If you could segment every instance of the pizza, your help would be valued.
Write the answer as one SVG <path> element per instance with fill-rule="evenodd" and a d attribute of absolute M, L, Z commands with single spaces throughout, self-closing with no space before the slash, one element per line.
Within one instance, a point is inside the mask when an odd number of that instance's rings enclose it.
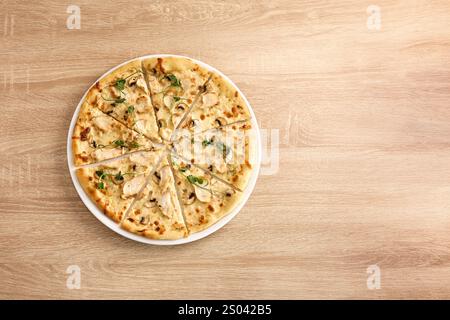
<path fill-rule="evenodd" d="M 156 150 L 158 146 L 141 134 L 127 127 L 120 122 L 104 113 L 96 107 L 92 106 L 85 102 L 82 105 L 75 127 L 73 137 L 73 145 L 74 161 L 77 166 L 83 165 L 110 159 L 132 152 L 146 150 Z"/>
<path fill-rule="evenodd" d="M 72 134 L 72 155 L 77 177 L 86 194 L 103 213 L 125 230 L 146 238 L 160 240 L 172 240 L 184 238 L 207 229 L 233 211 L 243 200 L 244 194 L 257 164 L 253 161 L 257 138 L 249 107 L 239 91 L 227 79 L 216 72 L 189 58 L 174 56 L 161 56 L 148 58 L 139 58 L 120 66 L 96 82 L 89 90 L 81 104 Z"/>

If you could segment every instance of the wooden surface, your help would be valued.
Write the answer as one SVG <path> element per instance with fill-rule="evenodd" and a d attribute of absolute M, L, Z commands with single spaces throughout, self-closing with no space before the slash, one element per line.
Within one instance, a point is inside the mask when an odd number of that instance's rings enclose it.
<path fill-rule="evenodd" d="M 450 298 L 450 5 L 448 1 L 226 1 L 119 1 L 106 5 L 83 0 L 75 3 L 81 7 L 81 30 L 66 29 L 67 4 L 59 1 L 0 1 L 0 293 L 0 298 L 148 298 Z M 183 246 L 159 247 L 139 244 L 113 233 L 87 211 L 72 185 L 67 167 L 66 144 L 68 126 L 78 101 L 92 82 L 109 68 L 131 58 L 152 53 L 170 53 L 188 55 L 213 65 L 231 77 L 247 96 L 263 129 L 280 129 L 280 167 L 275 175 L 261 175 L 249 202 L 232 222 L 209 238 Z M 381 290 L 368 290 L 366 269 L 375 263 L 381 270 Z M 81 270 L 81 289 L 69 290 L 66 285 L 68 265 L 78 265 Z M 367 8 L 371 3 L 381 7 L 381 30 L 369 30 Z"/>

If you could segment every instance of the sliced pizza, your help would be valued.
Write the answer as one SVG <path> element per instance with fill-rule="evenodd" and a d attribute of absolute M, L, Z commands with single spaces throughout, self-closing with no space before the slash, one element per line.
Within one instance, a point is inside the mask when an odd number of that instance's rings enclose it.
<path fill-rule="evenodd" d="M 232 211 L 242 198 L 243 193 L 236 190 L 211 175 L 206 171 L 195 166 L 177 156 L 173 155 L 171 157 L 176 184 L 185 220 L 187 227 L 191 233 L 202 231 L 212 225 Z"/>
<path fill-rule="evenodd" d="M 131 154 L 129 156 L 94 166 L 85 167 L 77 169 L 76 173 L 79 181 L 87 194 L 102 212 L 116 222 L 120 222 L 122 218 L 132 203 L 134 198 L 142 189 L 146 184 L 148 175 L 151 171 L 154 165 L 162 155 L 162 151 L 149 151 L 147 152 L 139 152 Z"/>
<path fill-rule="evenodd" d="M 105 114 L 97 108 L 92 106 L 86 102 L 82 105 L 74 130 L 72 141 L 72 146 L 75 166 L 79 166 L 110 159 L 132 152 L 144 150 L 154 150 L 161 147 L 156 145 L 139 133 L 128 128 L 124 125 L 113 118 Z"/>
<path fill-rule="evenodd" d="M 137 200 L 122 222 L 122 227 L 131 232 L 153 239 L 170 239 L 170 240 L 182 238 L 188 236 L 188 231 L 185 225 L 176 190 L 174 178 L 171 167 L 166 157 L 164 157 L 156 169 L 151 175 L 148 183 L 142 192 L 137 196 Z"/>
<path fill-rule="evenodd" d="M 159 58 L 151 58 L 143 60 L 143 68 L 145 72 L 152 98 L 152 102 L 156 112 L 159 130 L 161 137 L 165 140 L 170 140 L 173 132 L 178 126 L 190 109 L 195 104 L 198 99 L 199 93 L 207 81 L 209 76 L 209 72 L 190 59 L 181 57 L 161 57 Z"/>
<path fill-rule="evenodd" d="M 251 117 L 250 112 L 246 103 L 242 96 L 230 82 L 216 73 L 211 73 L 213 74 L 200 93 L 198 101 L 189 114 L 180 126 L 180 129 L 186 129 L 196 134 L 208 130 L 226 127 L 236 125 L 248 121 Z"/>
<path fill-rule="evenodd" d="M 97 82 L 90 90 L 86 99 L 90 104 L 97 107 L 106 114 L 111 116 L 128 127 L 136 131 L 157 142 L 161 141 L 159 134 L 155 115 L 150 96 L 141 66 L 141 60 L 134 60 L 120 67 Z"/>
<path fill-rule="evenodd" d="M 192 164 L 198 166 L 230 184 L 235 188 L 242 191 L 246 188 L 249 179 L 254 165 L 253 153 L 252 151 L 255 146 L 253 132 L 249 123 L 241 123 L 233 126 L 217 129 L 212 129 L 196 135 L 184 135 L 178 140 L 173 143 L 173 152 L 181 156 Z"/>

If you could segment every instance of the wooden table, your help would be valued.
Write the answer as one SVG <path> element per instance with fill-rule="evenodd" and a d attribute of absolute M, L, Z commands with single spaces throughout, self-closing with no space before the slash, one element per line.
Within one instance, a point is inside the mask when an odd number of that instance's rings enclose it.
<path fill-rule="evenodd" d="M 450 5 L 448 1 L 226 1 L 119 1 L 106 5 L 84 0 L 75 2 L 81 8 L 81 29 L 67 29 L 67 4 L 59 1 L 7 1 L 0 3 L 0 88 L 1 98 L 0 137 L 0 298 L 144 298 L 148 299 L 183 298 L 450 298 Z M 130 58 L 153 53 L 172 53 L 190 56 L 211 64 L 230 76 L 249 98 L 260 124 L 269 133 L 279 131 L 279 170 L 273 175 L 261 175 L 249 202 L 232 222 L 210 237 L 191 244 L 172 247 L 157 247 L 129 241 L 104 227 L 84 206 L 70 181 L 66 156 L 67 132 L 75 107 L 88 86 L 108 69 Z M 66 269 L 73 264 L 81 269 L 81 289 L 68 289 Z M 370 270 L 379 267 L 381 289 L 367 284 Z"/>

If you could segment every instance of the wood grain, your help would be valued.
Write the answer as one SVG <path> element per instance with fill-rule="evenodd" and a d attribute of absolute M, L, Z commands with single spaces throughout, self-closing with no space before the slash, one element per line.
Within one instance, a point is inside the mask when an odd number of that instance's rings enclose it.
<path fill-rule="evenodd" d="M 0 91 L 1 95 L 0 142 L 0 298 L 127 298 L 161 299 L 166 298 L 450 298 L 450 4 L 446 1 L 286 1 L 115 1 L 105 6 L 89 1 L 76 1 L 81 9 L 81 30 L 66 29 L 67 3 L 46 0 L 37 2 L 0 1 Z M 198 242 L 174 247 L 156 247 L 132 242 L 108 230 L 84 207 L 70 181 L 66 156 L 66 139 L 71 117 L 82 94 L 96 78 L 111 67 L 133 57 L 155 53 L 170 53 L 187 55 L 213 65 L 233 79 L 250 100 L 262 128 L 280 130 L 280 164 L 277 174 L 260 176 L 254 193 L 239 215 L 219 232 Z M 81 267 L 81 290 L 66 289 L 66 269 L 70 264 Z M 381 8 L 381 30 L 368 30 L 366 8 L 373 3 Z M 368 290 L 366 268 L 376 263 L 381 268 L 381 290 Z"/>

